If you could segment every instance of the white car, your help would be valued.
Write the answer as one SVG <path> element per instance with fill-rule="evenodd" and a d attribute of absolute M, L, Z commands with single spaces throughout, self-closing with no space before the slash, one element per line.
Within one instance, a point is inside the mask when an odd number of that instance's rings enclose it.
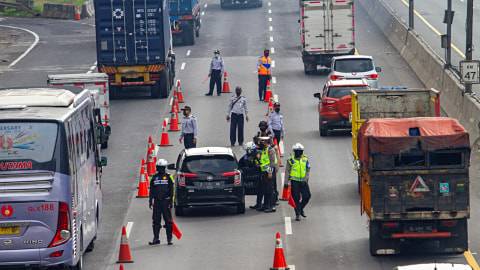
<path fill-rule="evenodd" d="M 427 264 L 420 264 L 404 266 L 399 266 L 394 268 L 394 270 L 473 270 L 470 266 L 462 264 L 444 263 L 431 263 Z"/>
<path fill-rule="evenodd" d="M 333 57 L 331 64 L 331 71 L 329 77 L 330 80 L 357 79 L 366 79 L 371 88 L 378 88 L 378 80 L 379 76 L 378 73 L 381 72 L 381 68 L 375 66 L 372 56 L 360 55 L 350 55 L 344 56 Z"/>

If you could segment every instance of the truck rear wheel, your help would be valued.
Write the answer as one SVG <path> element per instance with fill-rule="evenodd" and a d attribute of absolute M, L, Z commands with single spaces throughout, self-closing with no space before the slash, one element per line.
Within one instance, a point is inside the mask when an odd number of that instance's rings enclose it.
<path fill-rule="evenodd" d="M 167 98 L 169 94 L 170 89 L 170 85 L 169 80 L 170 82 L 169 73 L 169 69 L 165 69 L 160 72 L 160 77 L 158 81 L 151 87 L 151 97 L 154 98 Z"/>
<path fill-rule="evenodd" d="M 369 248 L 371 256 L 389 255 L 398 254 L 399 252 L 398 245 L 394 239 L 386 239 L 386 240 L 382 238 L 382 234 L 380 226 L 381 226 L 381 223 L 376 221 L 370 221 L 369 228 Z M 389 252 L 385 251 L 389 250 Z"/>
<path fill-rule="evenodd" d="M 191 26 L 185 29 L 184 30 L 184 34 L 183 38 L 185 45 L 194 45 L 195 43 L 195 25 L 191 25 Z"/>
<path fill-rule="evenodd" d="M 319 132 L 321 137 L 327 137 L 328 135 L 329 129 L 328 131 L 328 126 L 324 124 L 322 124 L 322 120 L 320 119 L 319 119 Z"/>
<path fill-rule="evenodd" d="M 304 70 L 305 74 L 309 75 L 313 74 L 317 72 L 317 67 L 316 63 L 304 63 Z"/>

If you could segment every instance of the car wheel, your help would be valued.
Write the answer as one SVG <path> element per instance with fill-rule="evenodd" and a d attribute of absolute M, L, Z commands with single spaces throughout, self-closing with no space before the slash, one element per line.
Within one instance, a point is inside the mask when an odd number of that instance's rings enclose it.
<path fill-rule="evenodd" d="M 320 118 L 319 123 L 319 132 L 321 137 L 325 137 L 328 136 L 328 126 L 323 124 L 322 125 L 322 121 Z"/>
<path fill-rule="evenodd" d="M 175 206 L 175 215 L 178 216 L 184 216 L 184 208 L 179 206 Z"/>
<path fill-rule="evenodd" d="M 237 214 L 244 214 L 245 212 L 245 204 L 244 202 L 237 205 Z"/>
<path fill-rule="evenodd" d="M 151 97 L 156 99 L 157 98 L 167 98 L 169 94 L 170 90 L 169 77 L 169 70 L 165 69 L 160 72 L 160 76 L 159 81 L 156 82 L 151 88 Z"/>

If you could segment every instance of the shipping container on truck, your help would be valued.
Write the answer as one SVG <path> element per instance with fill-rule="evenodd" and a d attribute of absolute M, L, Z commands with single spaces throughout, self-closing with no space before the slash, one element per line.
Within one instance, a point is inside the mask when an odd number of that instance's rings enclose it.
<path fill-rule="evenodd" d="M 122 88 L 129 88 L 135 90 L 148 87 L 153 98 L 164 98 L 168 96 L 174 81 L 175 71 L 175 56 L 172 49 L 169 9 L 167 0 L 97 0 L 95 3 L 97 62 L 99 72 L 108 74 L 110 85 L 110 97 L 114 98 Z"/>
<path fill-rule="evenodd" d="M 329 67 L 333 56 L 350 55 L 355 53 L 355 28 L 354 5 L 353 0 L 308 0 L 304 1 L 300 0 L 300 30 L 302 49 L 302 59 L 304 63 L 304 70 L 307 75 L 317 71 L 317 66 Z"/>
<path fill-rule="evenodd" d="M 371 118 L 362 125 L 358 133 L 358 143 L 361 204 L 361 212 L 369 217 L 369 247 L 372 256 L 396 254 L 406 251 L 410 252 L 461 253 L 468 249 L 468 230 L 467 221 L 470 216 L 469 197 L 469 179 L 470 149 L 469 134 L 457 120 L 446 117 L 416 117 L 412 118 Z"/>
<path fill-rule="evenodd" d="M 199 37 L 201 24 L 200 15 L 201 10 L 199 0 L 170 0 L 170 21 L 172 29 L 173 41 L 174 45 L 180 44 L 187 45 L 195 45 L 195 37 Z"/>
<path fill-rule="evenodd" d="M 98 122 L 102 124 L 103 128 L 104 136 L 102 136 L 103 140 L 101 143 L 102 148 L 107 148 L 109 137 L 111 133 L 110 118 L 110 109 L 109 92 L 108 75 L 103 73 L 82 73 L 78 74 L 56 74 L 48 75 L 47 80 L 48 85 L 56 88 L 73 87 L 79 89 L 75 93 L 85 90 L 89 90 L 92 94 L 94 101 L 94 105 L 95 109 L 98 109 L 97 115 L 99 117 Z"/>
<path fill-rule="evenodd" d="M 241 7 L 262 7 L 263 3 L 263 1 L 261 0 L 220 0 L 220 4 L 222 9 Z"/>

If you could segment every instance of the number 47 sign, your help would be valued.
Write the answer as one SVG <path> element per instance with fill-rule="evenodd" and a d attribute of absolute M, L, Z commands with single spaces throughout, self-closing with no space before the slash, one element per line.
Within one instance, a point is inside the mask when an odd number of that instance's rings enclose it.
<path fill-rule="evenodd" d="M 461 82 L 465 84 L 479 84 L 480 82 L 480 61 L 476 60 L 472 60 L 470 61 L 460 61 L 460 66 Z"/>

